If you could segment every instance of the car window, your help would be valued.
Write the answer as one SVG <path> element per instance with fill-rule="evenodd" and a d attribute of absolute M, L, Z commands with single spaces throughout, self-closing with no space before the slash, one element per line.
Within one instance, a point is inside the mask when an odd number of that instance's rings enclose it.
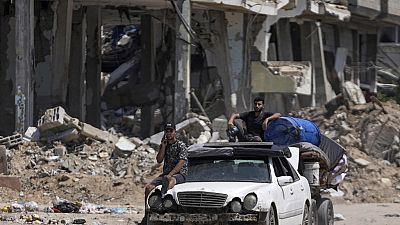
<path fill-rule="evenodd" d="M 234 182 L 270 182 L 270 171 L 267 162 L 263 160 L 241 159 L 216 159 L 210 160 L 190 159 L 187 178 L 187 182 L 217 182 L 221 181 Z"/>
<path fill-rule="evenodd" d="M 277 177 L 284 176 L 290 176 L 292 177 L 294 181 L 296 181 L 300 179 L 298 175 L 295 171 L 295 170 L 291 165 L 286 158 L 275 157 L 273 158 L 272 158 L 274 170 Z"/>

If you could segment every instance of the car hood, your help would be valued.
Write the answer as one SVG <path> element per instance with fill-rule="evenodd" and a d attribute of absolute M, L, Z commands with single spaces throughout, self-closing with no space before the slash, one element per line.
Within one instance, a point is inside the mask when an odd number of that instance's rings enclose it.
<path fill-rule="evenodd" d="M 243 182 L 190 182 L 177 185 L 172 189 L 168 191 L 172 193 L 171 194 L 175 195 L 180 192 L 206 192 L 221 193 L 226 194 L 229 196 L 233 196 L 241 198 L 247 195 L 248 193 L 257 192 L 257 190 L 262 188 L 265 189 L 272 184 L 268 183 Z"/>

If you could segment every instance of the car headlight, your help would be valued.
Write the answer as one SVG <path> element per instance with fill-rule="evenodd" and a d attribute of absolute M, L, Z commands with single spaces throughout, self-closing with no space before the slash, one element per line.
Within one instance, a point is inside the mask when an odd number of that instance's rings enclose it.
<path fill-rule="evenodd" d="M 244 198 L 243 204 L 243 207 L 247 210 L 252 210 L 256 205 L 258 200 L 256 195 L 253 193 L 249 194 Z"/>
<path fill-rule="evenodd" d="M 175 208 L 176 204 L 176 203 L 171 195 L 166 196 L 163 200 L 163 208 L 169 210 Z"/>
<path fill-rule="evenodd" d="M 159 193 L 154 193 L 149 197 L 148 201 L 148 205 L 149 203 L 150 208 L 159 208 L 159 206 L 161 206 L 162 201 L 161 194 Z"/>
<path fill-rule="evenodd" d="M 237 200 L 233 200 L 230 204 L 230 208 L 232 212 L 237 213 L 238 213 L 242 210 L 242 206 L 240 202 Z"/>

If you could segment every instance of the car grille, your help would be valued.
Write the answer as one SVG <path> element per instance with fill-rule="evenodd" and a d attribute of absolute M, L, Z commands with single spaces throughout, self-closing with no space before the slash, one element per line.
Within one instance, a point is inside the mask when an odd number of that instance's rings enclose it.
<path fill-rule="evenodd" d="M 223 206 L 227 198 L 226 194 L 207 192 L 182 192 L 178 193 L 178 198 L 180 205 L 184 206 L 185 207 L 202 207 L 219 208 Z"/>

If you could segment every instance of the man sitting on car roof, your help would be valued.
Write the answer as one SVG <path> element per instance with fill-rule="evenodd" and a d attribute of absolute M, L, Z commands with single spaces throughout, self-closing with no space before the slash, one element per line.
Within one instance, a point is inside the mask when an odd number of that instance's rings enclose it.
<path fill-rule="evenodd" d="M 236 138 L 241 142 L 263 142 L 264 131 L 267 127 L 268 123 L 273 120 L 278 119 L 281 115 L 280 113 L 264 112 L 264 100 L 260 97 L 256 97 L 254 100 L 254 111 L 245 112 L 239 113 L 233 113 L 230 118 L 228 122 L 228 128 L 227 132 L 230 142 L 235 142 Z M 235 119 L 241 119 L 245 124 L 245 129 L 241 129 L 239 124 L 235 123 Z"/>

